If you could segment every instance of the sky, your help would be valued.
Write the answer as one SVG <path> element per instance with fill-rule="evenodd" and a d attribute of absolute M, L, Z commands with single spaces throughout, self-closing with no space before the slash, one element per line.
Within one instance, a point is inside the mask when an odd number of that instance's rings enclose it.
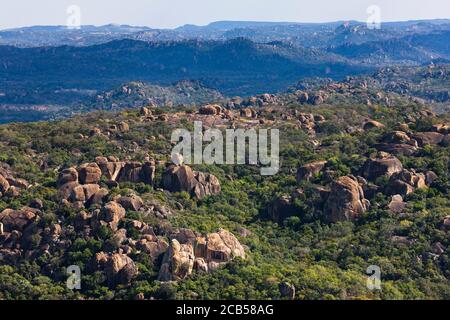
<path fill-rule="evenodd" d="M 205 25 L 213 21 L 228 20 L 263 21 L 316 22 L 324 22 L 348 20 L 366 21 L 368 17 L 367 8 L 372 5 L 377 5 L 380 9 L 381 21 L 398 21 L 443 18 L 450 18 L 450 0 L 444 0 L 271 0 L 0 0 L 0 29 L 37 25 L 66 25 L 69 17 L 66 9 L 72 5 L 77 5 L 80 9 L 81 25 L 101 25 L 113 23 L 152 27 L 157 28 L 172 28 L 186 24 Z"/>

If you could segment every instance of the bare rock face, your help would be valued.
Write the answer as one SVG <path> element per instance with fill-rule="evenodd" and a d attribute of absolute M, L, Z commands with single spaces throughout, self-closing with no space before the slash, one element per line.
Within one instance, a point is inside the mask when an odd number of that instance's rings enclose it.
<path fill-rule="evenodd" d="M 318 94 L 314 95 L 309 98 L 309 102 L 314 105 L 320 105 L 324 103 L 326 99 L 326 96 L 322 94 Z"/>
<path fill-rule="evenodd" d="M 419 149 L 416 145 L 408 144 L 398 144 L 382 143 L 376 145 L 377 150 L 397 155 L 405 155 L 410 156 L 415 154 Z"/>
<path fill-rule="evenodd" d="M 131 195 L 118 197 L 116 200 L 119 204 L 127 210 L 139 211 L 139 210 L 143 205 L 144 204 L 142 198 L 134 194 Z"/>
<path fill-rule="evenodd" d="M 126 255 L 118 253 L 115 253 L 110 256 L 99 256 L 98 259 L 104 266 L 108 281 L 110 286 L 115 286 L 119 284 L 127 285 L 131 282 L 132 278 L 138 274 L 138 269 L 136 265 L 132 259 Z"/>
<path fill-rule="evenodd" d="M 106 204 L 101 212 L 100 219 L 108 223 L 108 224 L 111 228 L 113 231 L 117 231 L 117 227 L 119 222 L 125 217 L 126 212 L 124 208 L 119 204 L 116 202 L 112 201 Z"/>
<path fill-rule="evenodd" d="M 0 193 L 2 193 L 2 194 L 6 192 L 7 192 L 10 187 L 10 185 L 8 181 L 2 176 L 4 175 L 0 175 Z"/>
<path fill-rule="evenodd" d="M 406 207 L 406 203 L 402 201 L 404 200 L 403 199 L 401 195 L 394 195 L 392 198 L 392 199 L 388 206 L 389 210 L 393 213 L 401 213 L 404 209 Z"/>
<path fill-rule="evenodd" d="M 385 126 L 381 123 L 377 121 L 373 120 L 369 120 L 363 125 L 363 129 L 365 130 L 369 130 L 377 128 L 384 128 Z"/>
<path fill-rule="evenodd" d="M 196 240 L 200 235 L 193 231 L 189 229 L 183 228 L 178 228 L 180 229 L 173 230 L 170 235 L 169 238 L 171 239 L 175 239 L 179 242 L 183 244 L 186 243 L 190 243 L 194 244 Z"/>
<path fill-rule="evenodd" d="M 24 190 L 29 187 L 29 183 L 24 179 L 19 178 L 15 177 L 11 171 L 9 170 L 9 166 L 4 164 L 0 163 L 0 197 L 4 195 L 11 197 L 18 197 L 20 194 L 20 190 Z"/>
<path fill-rule="evenodd" d="M 384 136 L 383 138 L 383 142 L 389 143 L 402 144 L 410 144 L 415 145 L 418 143 L 409 137 L 409 136 L 406 132 L 400 131 L 392 131 Z"/>
<path fill-rule="evenodd" d="M 198 182 L 195 186 L 193 192 L 196 198 L 200 199 L 206 196 L 219 194 L 221 192 L 221 188 L 219 180 L 213 175 L 206 173 L 198 172 L 194 172 L 195 178 Z"/>
<path fill-rule="evenodd" d="M 426 171 L 425 177 L 426 183 L 428 186 L 432 185 L 434 181 L 435 181 L 439 178 L 436 173 L 435 173 L 432 171 L 428 171 L 427 173 Z"/>
<path fill-rule="evenodd" d="M 104 188 L 101 188 L 93 194 L 86 203 L 85 206 L 88 207 L 92 206 L 93 205 L 102 205 L 106 197 L 109 193 L 109 190 Z"/>
<path fill-rule="evenodd" d="M 20 210 L 4 209 L 0 214 L 0 223 L 2 223 L 4 232 L 9 232 L 16 231 L 23 232 L 26 227 L 35 221 L 39 212 L 40 211 L 35 209 L 29 208 L 24 208 Z"/>
<path fill-rule="evenodd" d="M 181 166 L 170 166 L 163 175 L 163 184 L 164 188 L 172 192 L 180 192 L 184 191 L 190 193 L 194 188 L 197 183 L 193 170 L 189 166 L 183 165 Z"/>
<path fill-rule="evenodd" d="M 435 145 L 439 144 L 443 141 L 445 136 L 443 134 L 436 132 L 419 132 L 414 135 L 414 139 L 418 141 L 419 145 L 422 147 L 426 145 Z"/>
<path fill-rule="evenodd" d="M 234 235 L 228 231 L 221 228 L 218 232 L 209 234 L 207 235 L 206 254 L 206 261 L 211 262 L 225 263 L 230 261 L 237 257 L 245 259 L 245 251 L 243 247 Z"/>
<path fill-rule="evenodd" d="M 191 230 L 187 229 L 180 229 L 170 236 L 171 240 L 168 250 L 164 254 L 163 262 L 160 269 L 158 280 L 163 281 L 177 281 L 185 278 L 192 274 L 193 270 L 197 272 L 212 272 L 237 257 L 245 258 L 245 251 L 243 247 L 233 234 L 225 230 L 221 229 L 217 232 L 208 234 L 206 237 L 202 237 Z"/>
<path fill-rule="evenodd" d="M 220 182 L 214 175 L 198 172 L 194 172 L 189 166 L 183 165 L 179 166 L 171 165 L 163 174 L 163 188 L 172 192 L 186 192 L 193 196 L 197 197 L 199 199 L 209 195 L 215 195 L 221 192 Z"/>
<path fill-rule="evenodd" d="M 82 184 L 95 184 L 99 182 L 102 175 L 102 171 L 96 163 L 89 163 L 81 165 L 78 169 L 78 174 L 79 182 Z"/>
<path fill-rule="evenodd" d="M 313 177 L 321 172 L 327 163 L 327 161 L 314 161 L 316 162 L 309 163 L 304 165 L 297 170 L 297 183 L 299 183 L 304 180 L 308 181 Z"/>
<path fill-rule="evenodd" d="M 194 270 L 199 273 L 208 273 L 209 267 L 208 269 L 208 265 L 206 262 L 203 258 L 196 258 L 194 262 Z"/>
<path fill-rule="evenodd" d="M 119 176 L 118 181 L 129 182 L 137 183 L 142 182 L 146 184 L 153 184 L 155 178 L 155 174 L 156 168 L 154 162 L 148 162 L 143 164 L 139 162 L 127 162 L 121 170 Z"/>
<path fill-rule="evenodd" d="M 367 160 L 363 168 L 363 176 L 370 180 L 374 180 L 382 176 L 386 176 L 389 177 L 396 173 L 400 172 L 403 168 L 402 164 L 399 159 L 395 157 L 384 152 L 379 152 L 376 158 Z"/>
<path fill-rule="evenodd" d="M 385 135 L 382 140 L 382 143 L 376 145 L 377 149 L 383 151 L 394 154 L 399 155 L 397 154 L 408 155 L 412 155 L 419 150 L 417 141 L 409 137 L 407 133 L 403 131 L 394 131 Z"/>
<path fill-rule="evenodd" d="M 60 172 L 57 183 L 59 187 L 60 187 L 68 183 L 78 182 L 78 171 L 74 168 L 67 168 Z"/>
<path fill-rule="evenodd" d="M 96 184 L 88 184 L 84 185 L 79 185 L 73 188 L 70 195 L 70 200 L 73 202 L 82 202 L 84 203 L 88 201 L 100 190 L 100 186 Z"/>
<path fill-rule="evenodd" d="M 165 239 L 160 238 L 153 235 L 148 240 L 148 236 L 141 239 L 136 243 L 136 248 L 139 250 L 144 252 L 148 254 L 152 260 L 156 260 L 160 255 L 166 252 L 169 246 Z"/>
<path fill-rule="evenodd" d="M 298 91 L 296 92 L 295 93 L 295 94 L 298 98 L 298 102 L 302 104 L 307 103 L 309 99 L 309 96 L 307 92 L 302 91 Z"/>
<path fill-rule="evenodd" d="M 244 118 L 257 118 L 257 113 L 254 109 L 250 108 L 244 108 L 240 110 L 240 116 Z"/>
<path fill-rule="evenodd" d="M 119 131 L 124 132 L 128 132 L 130 129 L 129 124 L 126 122 L 123 121 L 121 122 L 117 125 Z"/>
<path fill-rule="evenodd" d="M 169 248 L 164 256 L 162 265 L 159 273 L 158 280 L 163 281 L 177 281 L 185 278 L 192 274 L 195 259 L 194 254 L 194 250 L 192 244 L 180 244 L 177 240 L 173 239 L 170 243 Z"/>
<path fill-rule="evenodd" d="M 206 105 L 199 108 L 199 114 L 206 115 L 219 115 L 222 111 L 222 107 L 218 105 Z"/>
<path fill-rule="evenodd" d="M 74 189 L 79 186 L 79 183 L 76 181 L 71 181 L 73 182 L 68 182 L 60 186 L 58 190 L 58 197 L 61 199 L 67 200 L 71 196 Z"/>
<path fill-rule="evenodd" d="M 415 189 L 421 189 L 427 187 L 426 183 L 426 179 L 425 175 L 421 173 L 417 173 L 413 170 L 407 170 L 405 169 L 391 176 L 390 180 L 385 189 L 385 193 L 388 195 L 394 195 L 398 194 L 404 196 L 414 192 Z"/>
<path fill-rule="evenodd" d="M 140 115 L 144 117 L 147 117 L 152 115 L 152 113 L 150 109 L 146 107 L 141 107 L 140 110 Z"/>
<path fill-rule="evenodd" d="M 116 181 L 118 177 L 120 172 L 124 166 L 125 164 L 124 162 L 120 162 L 115 159 L 108 159 L 104 157 L 96 157 L 96 162 L 101 170 L 102 171 L 102 175 L 107 179 L 112 181 Z"/>
<path fill-rule="evenodd" d="M 119 181 L 132 182 L 140 182 L 141 178 L 142 163 L 138 162 L 129 162 L 124 165 L 124 166 L 120 173 L 119 180 Z"/>
<path fill-rule="evenodd" d="M 357 179 L 351 176 L 345 176 L 338 179 L 332 183 L 330 195 L 325 205 L 324 212 L 329 216 L 331 221 L 334 222 L 354 220 L 369 209 L 370 203 L 367 199 L 365 199 L 363 190 L 358 183 Z"/>

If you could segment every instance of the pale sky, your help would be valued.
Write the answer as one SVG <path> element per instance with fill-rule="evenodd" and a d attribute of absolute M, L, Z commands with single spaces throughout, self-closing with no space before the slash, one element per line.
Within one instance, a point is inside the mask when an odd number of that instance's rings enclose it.
<path fill-rule="evenodd" d="M 309 22 L 326 22 L 342 20 L 353 20 L 366 21 L 368 15 L 366 11 L 370 5 L 376 5 L 380 7 L 382 21 L 398 21 L 422 19 L 450 18 L 450 0 L 275 0 L 0 0 L 0 29 L 36 25 L 65 25 L 68 17 L 67 8 L 71 5 L 78 5 L 81 10 L 81 24 L 85 25 L 89 24 L 98 25 L 113 23 L 146 26 L 157 28 L 171 28 L 186 24 L 204 25 L 214 21 L 223 20 L 270 21 Z"/>

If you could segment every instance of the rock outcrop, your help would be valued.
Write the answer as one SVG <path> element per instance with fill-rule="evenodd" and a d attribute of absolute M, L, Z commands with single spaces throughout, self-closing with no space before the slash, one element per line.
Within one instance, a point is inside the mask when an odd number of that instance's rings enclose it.
<path fill-rule="evenodd" d="M 384 152 L 379 152 L 376 158 L 371 159 L 367 160 L 363 167 L 362 171 L 365 178 L 370 180 L 374 180 L 380 177 L 385 176 L 389 177 L 396 173 L 400 172 L 403 168 L 402 164 L 399 159 L 395 157 Z"/>
<path fill-rule="evenodd" d="M 347 221 L 355 220 L 362 214 L 368 210 L 370 206 L 370 202 L 364 197 L 364 193 L 362 188 L 358 183 L 357 179 L 351 176 L 345 176 L 338 179 L 331 184 L 331 191 L 327 201 L 325 204 L 324 211 L 332 222 Z"/>
<path fill-rule="evenodd" d="M 223 108 L 219 105 L 206 105 L 199 108 L 199 114 L 206 115 L 220 115 L 222 112 Z"/>
<path fill-rule="evenodd" d="M 28 226 L 35 221 L 38 215 L 39 211 L 35 209 L 29 208 L 24 208 L 20 210 L 4 209 L 0 214 L 0 223 L 2 223 L 4 233 L 5 232 L 11 232 L 16 231 L 23 232 L 26 228 Z"/>
<path fill-rule="evenodd" d="M 384 128 L 385 126 L 381 123 L 377 121 L 373 120 L 370 120 L 365 123 L 364 122 L 363 129 L 365 130 L 369 130 L 377 128 Z"/>
<path fill-rule="evenodd" d="M 226 263 L 238 257 L 245 259 L 245 250 L 235 236 L 231 233 L 221 228 L 218 232 L 214 233 L 208 234 L 206 240 L 206 252 L 203 251 L 203 247 L 197 244 L 195 250 L 199 253 L 204 253 L 204 255 L 198 253 L 197 257 L 202 257 L 208 262 Z"/>
<path fill-rule="evenodd" d="M 135 263 L 131 258 L 124 254 L 118 253 L 114 253 L 111 255 L 107 255 L 104 253 L 98 253 L 96 256 L 96 263 L 103 267 L 107 276 L 109 286 L 114 287 L 120 284 L 124 285 L 128 285 L 131 281 L 138 273 L 138 269 Z"/>
<path fill-rule="evenodd" d="M 77 171 L 78 171 L 78 178 L 80 183 L 83 184 L 95 184 L 99 182 L 102 174 L 102 172 L 98 165 L 95 163 L 88 163 L 80 166 Z"/>
<path fill-rule="evenodd" d="M 174 192 L 186 192 L 195 197 L 200 199 L 206 196 L 219 194 L 221 190 L 220 182 L 218 180 L 215 176 L 207 173 L 195 172 L 188 166 L 184 165 L 179 166 L 171 165 L 163 174 L 163 185 L 164 189 Z"/>
<path fill-rule="evenodd" d="M 443 134 L 436 132 L 418 132 L 420 133 L 416 133 L 413 137 L 420 144 L 418 145 L 422 147 L 426 145 L 435 145 L 439 144 L 443 141 L 445 136 Z"/>
<path fill-rule="evenodd" d="M 302 166 L 297 170 L 297 174 L 296 179 L 297 177 L 297 183 L 299 183 L 304 180 L 308 181 L 312 178 L 320 173 L 323 169 L 327 163 L 327 161 L 314 161 L 316 162 L 309 163 Z"/>
<path fill-rule="evenodd" d="M 174 238 L 170 243 L 169 248 L 164 256 L 160 271 L 159 270 L 158 280 L 163 281 L 176 281 L 181 280 L 187 277 L 192 274 L 195 259 L 194 254 L 194 250 L 192 244 L 181 244 Z"/>
<path fill-rule="evenodd" d="M 113 231 L 117 231 L 117 229 L 119 222 L 125 217 L 126 211 L 121 205 L 114 201 L 111 201 L 104 206 L 99 215 L 99 219 L 100 223 L 105 222 Z"/>
<path fill-rule="evenodd" d="M 15 177 L 15 175 L 10 169 L 8 165 L 0 163 L 0 196 L 7 195 L 11 197 L 16 197 L 20 195 L 20 190 L 24 190 L 29 187 L 29 183 L 24 179 L 19 178 Z"/>
<path fill-rule="evenodd" d="M 0 176 L 0 193 L 5 193 L 10 187 L 10 185 L 8 181 L 1 175 Z"/>
<path fill-rule="evenodd" d="M 156 167 L 154 162 L 147 162 L 143 164 L 139 162 L 126 162 L 120 172 L 118 180 L 120 182 L 128 182 L 137 183 L 141 182 L 146 184 L 150 184 L 150 185 L 154 183 Z"/>
<path fill-rule="evenodd" d="M 410 138 L 410 137 L 406 132 L 400 131 L 394 131 L 389 133 L 384 136 L 381 143 L 376 145 L 376 148 L 379 150 L 398 155 L 398 154 L 403 155 L 412 155 L 418 151 L 419 147 L 418 142 L 414 139 Z"/>
<path fill-rule="evenodd" d="M 400 195 L 393 195 L 391 201 L 388 206 L 389 210 L 393 213 L 400 213 L 405 209 L 406 205 L 406 204 L 403 200 L 402 196 Z"/>
<path fill-rule="evenodd" d="M 169 247 L 164 256 L 158 278 L 161 281 L 177 281 L 185 278 L 192 274 L 194 270 L 198 272 L 210 272 L 229 262 L 238 257 L 245 259 L 245 251 L 243 247 L 233 234 L 225 230 L 221 229 L 217 232 L 208 234 L 206 237 L 199 237 L 193 238 L 195 234 L 186 229 L 172 238 Z"/>
<path fill-rule="evenodd" d="M 427 188 L 425 175 L 421 173 L 417 173 L 413 170 L 407 170 L 405 169 L 391 176 L 389 181 L 385 188 L 385 194 L 390 195 L 394 195 L 398 194 L 404 196 L 414 192 L 417 189 Z"/>

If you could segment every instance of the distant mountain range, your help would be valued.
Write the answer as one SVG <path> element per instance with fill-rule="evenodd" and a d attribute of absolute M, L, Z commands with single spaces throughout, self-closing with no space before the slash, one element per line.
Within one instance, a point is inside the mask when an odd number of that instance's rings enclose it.
<path fill-rule="evenodd" d="M 165 85 L 187 79 L 202 81 L 205 85 L 217 89 L 227 95 L 246 95 L 269 91 L 280 91 L 298 80 L 308 77 L 326 76 L 339 79 L 351 74 L 358 74 L 372 70 L 373 68 L 356 63 L 332 53 L 315 49 L 304 48 L 282 42 L 263 44 L 255 43 L 246 39 L 241 38 L 233 40 L 219 41 L 146 42 L 131 40 L 118 40 L 104 44 L 85 47 L 55 47 L 21 48 L 9 46 L 0 46 L 0 87 L 9 89 L 0 98 L 0 103 L 67 103 L 66 93 L 87 90 L 105 90 L 129 81 L 142 81 Z"/>
<path fill-rule="evenodd" d="M 230 97 L 282 92 L 299 81 L 310 78 L 330 78 L 338 82 L 349 76 L 372 74 L 382 68 L 450 63 L 450 19 L 383 23 L 381 29 L 370 30 L 365 24 L 356 21 L 323 23 L 257 22 L 225 21 L 212 23 L 206 26 L 186 25 L 172 30 L 120 25 L 84 26 L 77 30 L 72 30 L 62 26 L 40 26 L 0 31 L 0 112 L 9 116 L 12 110 L 21 110 L 25 106 L 38 110 L 53 111 L 85 103 L 88 99 L 90 105 L 104 109 L 114 109 L 114 105 L 129 105 L 132 101 L 120 98 L 118 102 L 108 96 L 102 102 L 92 103 L 97 95 L 115 91 L 124 84 L 141 83 L 144 99 L 138 101 L 155 100 L 159 105 L 168 102 L 179 104 L 202 103 L 217 94 Z M 172 89 L 164 89 L 183 82 L 200 83 L 198 92 L 191 97 L 175 94 Z"/>
<path fill-rule="evenodd" d="M 304 47 L 321 47 L 338 46 L 347 43 L 360 43 L 392 39 L 414 34 L 424 34 L 450 29 L 450 19 L 438 19 L 436 20 L 427 20 L 383 23 L 380 30 L 368 30 L 365 23 L 354 21 L 341 21 L 326 23 L 267 22 L 235 21 L 220 21 L 211 23 L 205 26 L 187 25 L 172 29 L 154 29 L 147 27 L 138 27 L 126 25 L 82 26 L 78 29 L 70 29 L 65 26 L 37 26 L 3 30 L 0 30 L 0 45 L 11 45 L 21 47 L 57 46 L 65 45 L 74 46 L 87 46 L 109 42 L 114 40 L 127 39 L 151 41 L 212 40 L 227 40 L 239 37 L 244 37 L 256 42 L 285 41 L 290 41 Z"/>

